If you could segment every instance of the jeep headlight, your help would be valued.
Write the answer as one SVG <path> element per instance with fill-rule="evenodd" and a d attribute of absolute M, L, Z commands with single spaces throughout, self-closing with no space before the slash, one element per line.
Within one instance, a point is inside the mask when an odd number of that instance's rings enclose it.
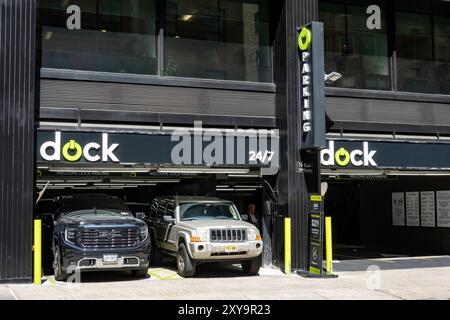
<path fill-rule="evenodd" d="M 208 229 L 197 229 L 191 240 L 198 240 L 192 242 L 207 242 L 208 240 Z"/>
<path fill-rule="evenodd" d="M 144 226 L 140 226 L 139 229 L 141 242 L 142 242 L 146 240 L 148 236 L 148 228 L 145 224 Z"/>
<path fill-rule="evenodd" d="M 248 241 L 262 240 L 260 235 L 258 229 L 252 228 L 253 229 L 248 229 Z"/>

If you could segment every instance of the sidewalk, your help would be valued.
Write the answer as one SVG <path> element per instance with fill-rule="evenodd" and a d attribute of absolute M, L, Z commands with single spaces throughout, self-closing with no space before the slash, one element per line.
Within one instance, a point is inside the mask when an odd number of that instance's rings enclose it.
<path fill-rule="evenodd" d="M 150 277 L 146 279 L 136 279 L 125 273 L 92 273 L 84 275 L 80 285 L 71 285 L 54 281 L 53 277 L 48 277 L 42 287 L 29 284 L 18 284 L 0 285 L 0 299 L 164 299 L 205 299 L 209 300 L 222 299 L 252 299 L 256 300 L 275 299 L 438 299 L 450 299 L 450 256 L 423 257 L 388 259 L 373 259 L 338 261 L 334 264 L 338 279 L 306 279 L 296 275 L 287 276 L 274 269 L 262 269 L 259 277 L 245 277 L 238 267 L 215 264 L 199 266 L 196 278 L 184 279 L 178 276 L 173 268 L 153 268 L 149 270 Z"/>

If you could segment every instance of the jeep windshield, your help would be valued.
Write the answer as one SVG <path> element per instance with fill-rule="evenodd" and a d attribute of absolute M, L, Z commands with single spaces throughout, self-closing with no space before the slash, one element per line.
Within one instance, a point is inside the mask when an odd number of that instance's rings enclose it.
<path fill-rule="evenodd" d="M 195 202 L 191 203 L 184 203 L 180 204 L 180 221 L 206 220 L 218 219 L 231 220 L 240 220 L 239 214 L 233 205 L 229 203 L 202 203 Z"/>

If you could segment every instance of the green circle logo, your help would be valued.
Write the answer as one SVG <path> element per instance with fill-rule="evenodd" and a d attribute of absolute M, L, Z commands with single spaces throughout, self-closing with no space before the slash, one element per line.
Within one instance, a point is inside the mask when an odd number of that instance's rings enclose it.
<path fill-rule="evenodd" d="M 350 155 L 348 151 L 343 148 L 341 148 L 336 152 L 335 157 L 336 163 L 340 166 L 344 167 L 348 165 L 350 162 Z"/>
<path fill-rule="evenodd" d="M 300 32 L 299 34 L 298 41 L 298 45 L 300 49 L 300 50 L 304 51 L 308 50 L 311 44 L 312 38 L 311 32 L 308 28 L 304 27 L 303 27 Z"/>
<path fill-rule="evenodd" d="M 78 144 L 75 140 L 71 140 L 63 146 L 62 150 L 62 154 L 63 156 L 67 161 L 74 162 L 78 161 L 81 158 L 82 154 L 82 148 L 80 144 Z"/>

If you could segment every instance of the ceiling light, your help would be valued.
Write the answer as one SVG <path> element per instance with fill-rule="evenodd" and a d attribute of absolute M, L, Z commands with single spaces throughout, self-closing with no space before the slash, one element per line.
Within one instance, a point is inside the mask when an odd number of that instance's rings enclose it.
<path fill-rule="evenodd" d="M 230 174 L 227 176 L 231 177 L 235 177 L 250 178 L 258 178 L 262 176 L 259 174 Z"/>
<path fill-rule="evenodd" d="M 141 185 L 147 184 L 166 183 L 178 183 L 182 180 L 178 179 L 162 179 L 142 180 L 131 180 L 133 179 L 128 180 L 120 179 L 121 180 L 111 179 L 111 183 L 124 183 L 143 184 Z"/>
<path fill-rule="evenodd" d="M 258 185 L 238 185 L 240 186 L 235 186 L 235 188 L 262 188 L 262 186 Z"/>
<path fill-rule="evenodd" d="M 162 168 L 158 169 L 159 174 L 160 173 L 213 173 L 234 174 L 244 174 L 250 171 L 247 169 L 217 168 L 184 168 L 180 167 L 182 168 Z"/>
<path fill-rule="evenodd" d="M 49 168 L 50 173 L 51 172 L 60 173 L 127 173 L 131 172 L 138 173 L 146 173 L 150 172 L 151 169 L 139 168 L 110 168 L 106 167 L 102 168 L 91 168 L 69 167 L 56 167 L 54 168 Z"/>
<path fill-rule="evenodd" d="M 59 186 L 64 187 L 81 186 L 85 186 L 88 184 L 84 183 L 69 183 L 71 184 L 67 183 L 52 183 L 51 186 Z M 46 184 L 42 185 L 42 186 L 46 186 L 44 185 Z"/>

